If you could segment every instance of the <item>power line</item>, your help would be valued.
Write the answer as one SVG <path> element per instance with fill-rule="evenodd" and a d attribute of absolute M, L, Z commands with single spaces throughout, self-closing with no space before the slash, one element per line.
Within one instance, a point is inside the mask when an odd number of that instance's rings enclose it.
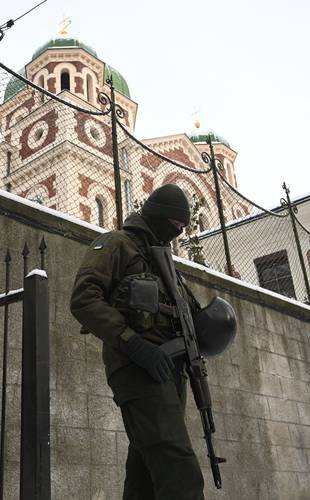
<path fill-rule="evenodd" d="M 38 4 L 33 7 L 29 10 L 21 15 L 15 19 L 11 19 L 2 25 L 0 27 L 0 42 L 3 38 L 5 33 L 4 32 L 13 26 L 15 23 L 17 21 L 28 14 L 32 11 L 37 8 L 44 3 L 48 1 L 47 0 L 43 0 Z"/>

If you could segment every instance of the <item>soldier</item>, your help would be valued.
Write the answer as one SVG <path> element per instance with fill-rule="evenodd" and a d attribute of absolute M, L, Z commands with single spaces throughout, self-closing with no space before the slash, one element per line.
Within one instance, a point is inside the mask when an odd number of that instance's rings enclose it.
<path fill-rule="evenodd" d="M 160 349 L 160 345 L 173 338 L 180 327 L 177 315 L 149 253 L 149 247 L 153 245 L 169 245 L 171 241 L 182 233 L 183 228 L 190 223 L 190 211 L 188 201 L 183 191 L 175 184 L 165 184 L 153 192 L 143 205 L 141 215 L 133 212 L 126 220 L 122 229 L 101 235 L 89 247 L 76 277 L 71 300 L 71 312 L 84 327 L 103 341 L 103 358 L 108 382 L 114 395 L 114 400 L 120 408 L 129 442 L 123 500 L 203 500 L 203 476 L 188 435 L 184 420 L 186 397 L 186 378 L 183 358 L 173 361 Z M 186 288 L 182 290 L 194 311 L 198 304 Z"/>

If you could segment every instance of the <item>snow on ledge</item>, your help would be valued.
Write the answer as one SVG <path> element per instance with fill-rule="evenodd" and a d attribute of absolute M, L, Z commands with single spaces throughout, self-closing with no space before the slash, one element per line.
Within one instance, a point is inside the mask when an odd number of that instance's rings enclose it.
<path fill-rule="evenodd" d="M 35 269 L 33 270 L 27 274 L 26 278 L 30 278 L 28 277 L 35 275 L 41 276 L 45 278 L 47 278 L 47 274 L 46 271 L 45 271 L 41 269 Z"/>
<path fill-rule="evenodd" d="M 219 277 L 233 283 L 240 285 L 245 288 L 257 291 L 276 298 L 288 303 L 296 305 L 310 312 L 310 306 L 298 301 L 268 290 L 257 285 L 251 284 L 239 279 L 230 276 L 189 260 L 173 255 L 175 261 L 200 270 L 214 276 Z M 99 233 L 105 233 L 110 231 L 97 225 L 80 220 L 81 219 L 47 207 L 31 201 L 19 196 L 0 189 L 0 196 L 17 202 L 18 203 L 31 207 L 37 210 L 84 227 L 95 231 Z M 34 274 L 38 274 L 47 278 L 46 272 L 37 269 L 30 272 L 27 276 L 28 277 Z"/>
<path fill-rule="evenodd" d="M 42 212 L 49 214 L 53 216 L 73 223 L 87 228 L 95 231 L 99 233 L 104 233 L 108 232 L 108 230 L 94 224 L 89 223 L 78 218 L 57 210 L 53 209 L 32 201 L 26 199 L 22 197 L 6 191 L 0 189 L 0 196 L 14 201 L 23 205 L 28 206 Z"/>
<path fill-rule="evenodd" d="M 225 281 L 240 285 L 245 288 L 259 292 L 281 300 L 284 302 L 295 305 L 306 310 L 310 313 L 310 306 L 294 299 L 290 298 L 267 289 L 261 287 L 257 285 L 251 284 L 240 279 L 235 278 L 205 266 L 183 258 L 173 255 L 173 260 L 184 264 L 190 267 L 198 269 L 210 275 L 224 279 Z"/>
<path fill-rule="evenodd" d="M 7 293 L 2 293 L 0 294 L 0 298 L 11 296 L 17 295 L 18 294 L 24 291 L 24 289 L 23 288 L 19 288 L 21 289 L 11 290 Z"/>

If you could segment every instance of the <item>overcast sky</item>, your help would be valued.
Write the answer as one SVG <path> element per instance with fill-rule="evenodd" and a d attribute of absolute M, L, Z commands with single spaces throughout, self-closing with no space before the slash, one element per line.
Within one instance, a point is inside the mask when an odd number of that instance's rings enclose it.
<path fill-rule="evenodd" d="M 96 49 L 99 58 L 120 71 L 128 82 L 132 99 L 139 104 L 135 135 L 140 139 L 193 131 L 195 118 L 199 117 L 202 131 L 211 129 L 226 138 L 238 155 L 235 164 L 239 190 L 247 196 L 266 207 L 276 206 L 283 195 L 282 184 L 285 180 L 295 198 L 310 192 L 309 154 L 310 110 L 310 66 L 309 62 L 310 32 L 310 0 L 204 0 L 158 0 L 154 2 L 143 0 L 120 0 L 116 2 L 64 0 L 50 0 L 17 22 L 6 34 L 0 45 L 0 61 L 17 71 L 28 62 L 36 49 L 50 39 L 57 37 L 60 21 L 66 16 L 72 18 L 68 33 Z M 11 18 L 16 18 L 40 0 L 12 0 L 1 5 L 1 24 Z"/>

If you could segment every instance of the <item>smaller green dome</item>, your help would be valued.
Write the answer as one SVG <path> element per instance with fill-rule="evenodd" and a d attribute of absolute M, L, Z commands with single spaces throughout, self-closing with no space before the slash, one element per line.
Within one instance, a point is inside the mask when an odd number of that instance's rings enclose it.
<path fill-rule="evenodd" d="M 36 50 L 32 57 L 32 60 L 36 59 L 42 53 L 49 49 L 58 48 L 82 48 L 95 57 L 98 58 L 96 51 L 93 48 L 74 38 L 58 38 L 56 39 L 52 39 L 47 42 Z"/>
<path fill-rule="evenodd" d="M 230 145 L 227 140 L 213 131 L 209 131 L 205 132 L 188 134 L 190 139 L 193 143 L 207 143 L 210 137 L 212 142 L 215 142 L 223 144 L 230 148 Z"/>
<path fill-rule="evenodd" d="M 116 70 L 107 64 L 105 64 L 105 69 L 106 71 L 105 76 L 105 80 L 112 77 L 113 83 L 114 88 L 129 98 L 130 98 L 130 93 L 128 85 L 126 81 L 122 75 Z"/>
<path fill-rule="evenodd" d="M 27 85 L 21 80 L 14 76 L 12 76 L 7 85 L 5 90 L 4 97 L 4 102 L 6 101 L 15 95 Z M 26 76 L 25 72 L 25 67 L 18 71 L 18 75 L 19 74 L 24 77 Z"/>

